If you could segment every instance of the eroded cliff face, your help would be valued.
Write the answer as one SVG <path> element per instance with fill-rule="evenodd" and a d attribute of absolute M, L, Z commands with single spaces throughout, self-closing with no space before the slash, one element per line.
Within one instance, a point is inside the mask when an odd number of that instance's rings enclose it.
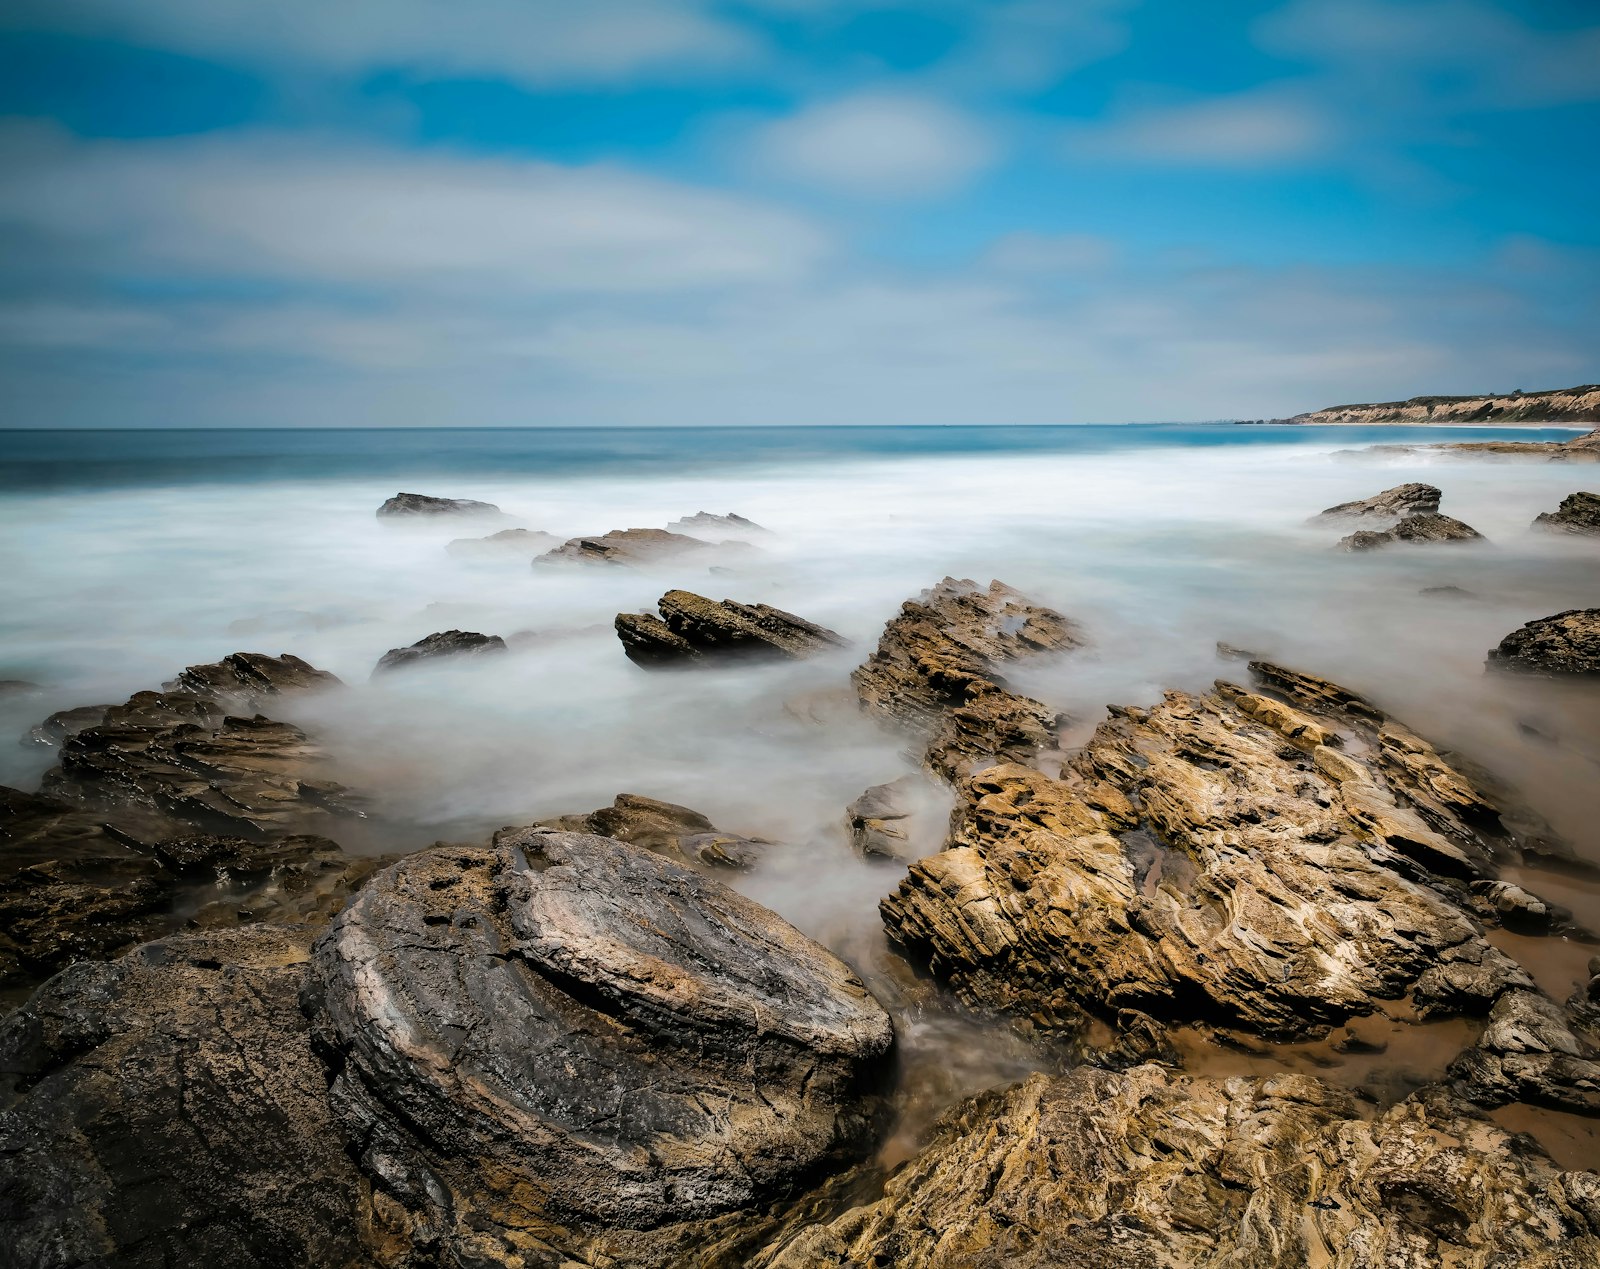
<path fill-rule="evenodd" d="M 1340 405 L 1300 414 L 1283 421 L 1302 424 L 1334 424 L 1357 425 L 1386 424 L 1458 424 L 1537 422 L 1600 422 L 1600 385 L 1585 385 L 1572 388 L 1498 395 L 1458 397 L 1428 396 L 1393 402 Z"/>

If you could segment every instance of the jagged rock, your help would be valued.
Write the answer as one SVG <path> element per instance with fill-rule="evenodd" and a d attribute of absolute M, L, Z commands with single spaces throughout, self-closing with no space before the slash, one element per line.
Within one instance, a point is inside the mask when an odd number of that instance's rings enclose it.
<path fill-rule="evenodd" d="M 714 545 L 701 539 L 660 529 L 632 528 L 611 531 L 603 535 L 574 538 L 536 558 L 533 563 L 537 566 L 565 562 L 627 566 L 648 565 L 694 552 L 711 550 Z"/>
<path fill-rule="evenodd" d="M 1535 990 L 1503 991 L 1495 1000 L 1477 1044 L 1457 1057 L 1448 1070 L 1470 1099 L 1492 1107 L 1518 1100 L 1589 1115 L 1600 1114 L 1600 1049 L 1591 1037 L 1581 1037 L 1560 1005 Z"/>
<path fill-rule="evenodd" d="M 612 838 L 641 847 L 686 865 L 719 868 L 745 869 L 756 865 L 777 843 L 765 838 L 754 838 L 723 832 L 704 816 L 690 808 L 634 794 L 619 794 L 612 805 L 583 815 L 568 815 L 540 822 L 542 826 Z"/>
<path fill-rule="evenodd" d="M 1339 547 L 1345 551 L 1357 552 L 1379 548 L 1396 542 L 1415 543 L 1431 543 L 1477 541 L 1484 540 L 1481 534 L 1464 523 L 1451 517 L 1435 513 L 1410 515 L 1396 523 L 1392 528 L 1382 531 L 1360 531 L 1340 540 Z"/>
<path fill-rule="evenodd" d="M 1600 1263 L 1600 1175 L 1562 1171 L 1527 1138 L 1514 1136 L 1439 1091 L 1416 1094 L 1372 1119 L 1361 1116 L 1350 1094 L 1306 1076 L 1194 1080 L 1148 1064 L 1119 1075 L 1084 1067 L 1059 1077 L 1042 1075 L 966 1102 L 947 1117 L 925 1149 L 885 1182 L 882 1197 L 806 1228 L 755 1262 L 757 1269 L 820 1269 L 891 1265 L 898 1269 L 1147 1269 L 1176 1264 L 1217 1269 L 1295 1269 L 1317 1263 L 1359 1269 L 1456 1265 L 1478 1269 L 1578 1269 Z"/>
<path fill-rule="evenodd" d="M 729 536 L 735 537 L 765 535 L 770 532 L 762 526 L 736 513 L 721 515 L 703 511 L 667 524 L 667 530 L 699 537 L 713 532 L 718 535 L 717 541 Z"/>
<path fill-rule="evenodd" d="M 1584 675 L 1600 674 L 1600 608 L 1569 610 L 1532 621 L 1508 635 L 1488 655 L 1487 667 L 1547 676 Z"/>
<path fill-rule="evenodd" d="M 495 505 L 473 500 L 455 499 L 403 492 L 395 495 L 383 503 L 377 511 L 377 516 L 460 515 L 500 514 L 500 509 Z"/>
<path fill-rule="evenodd" d="M 399 1252 L 393 1263 L 556 1263 L 573 1229 L 679 1227 L 749 1205 L 857 1152 L 872 1135 L 875 1103 L 869 1092 L 893 1040 L 888 1018 L 848 968 L 773 914 L 705 877 L 636 847 L 605 838 L 543 829 L 502 830 L 491 848 L 437 848 L 409 857 L 374 879 L 317 942 L 311 993 L 318 1042 L 338 1072 L 330 1094 Z"/>
<path fill-rule="evenodd" d="M 414 666 L 422 662 L 441 658 L 470 657 L 508 652 L 505 640 L 500 636 L 457 630 L 449 630 L 431 634 L 407 647 L 391 649 L 377 663 L 373 674 Z"/>
<path fill-rule="evenodd" d="M 1413 482 L 1391 488 L 1369 498 L 1338 504 L 1321 512 L 1314 521 L 1358 519 L 1387 521 L 1391 523 L 1417 514 L 1429 514 L 1438 512 L 1442 494 L 1439 488 L 1426 484 Z"/>
<path fill-rule="evenodd" d="M 106 711 L 112 709 L 112 705 L 90 705 L 70 708 L 53 713 L 30 729 L 23 739 L 23 743 L 57 748 L 67 739 L 90 727 L 98 726 L 104 719 Z"/>
<path fill-rule="evenodd" d="M 290 653 L 275 657 L 259 653 L 242 652 L 229 655 L 219 662 L 188 667 L 173 680 L 165 684 L 163 690 L 170 693 L 186 692 L 222 701 L 232 706 L 259 708 L 266 698 L 300 692 L 322 690 L 343 684 L 334 674 L 316 668 Z"/>
<path fill-rule="evenodd" d="M 521 528 L 510 528 L 484 537 L 455 539 L 446 544 L 446 551 L 455 556 L 465 558 L 517 558 L 529 560 L 561 544 L 561 539 L 553 534 Z"/>
<path fill-rule="evenodd" d="M 1600 494 L 1588 492 L 1576 492 L 1563 499 L 1555 512 L 1540 513 L 1533 522 L 1533 527 L 1584 535 L 1600 535 Z"/>
<path fill-rule="evenodd" d="M 623 613 L 616 616 L 615 629 L 629 659 L 648 668 L 699 661 L 708 657 L 799 659 L 846 643 L 838 634 L 768 604 L 749 605 L 729 600 L 718 602 L 684 590 L 670 590 L 658 600 L 659 618 L 650 614 Z"/>
<path fill-rule="evenodd" d="M 927 855 L 940 848 L 945 816 L 941 818 L 937 812 L 948 809 L 948 798 L 943 808 L 938 806 L 934 790 L 925 779 L 911 774 L 894 781 L 869 787 L 845 808 L 847 825 L 855 851 L 864 857 L 910 862 Z"/>
<path fill-rule="evenodd" d="M 310 1047 L 298 1000 L 305 978 L 306 947 L 299 933 L 261 926 L 222 934 L 184 935 L 153 943 L 115 962 L 78 964 L 55 977 L 0 1025 L 0 1223 L 5 1232 L 0 1260 L 13 1265 L 228 1265 L 256 1269 L 295 1264 L 327 1266 L 366 1264 L 355 1234 L 361 1184 L 327 1108 L 325 1073 Z"/>
<path fill-rule="evenodd" d="M 1313 710 L 1330 710 L 1364 720 L 1383 721 L 1384 713 L 1360 695 L 1324 678 L 1288 668 L 1269 661 L 1257 659 L 1249 662 L 1248 668 L 1253 676 L 1264 684 Z"/>
<path fill-rule="evenodd" d="M 925 744 L 924 759 L 932 770 L 949 777 L 989 760 L 1025 760 L 1056 743 L 1059 718 L 1042 703 L 1009 691 L 997 675 L 997 666 L 1040 652 L 1068 650 L 1083 645 L 1078 625 L 1054 610 L 1031 604 L 1015 590 L 995 580 L 986 589 L 969 580 L 947 579 L 902 606 L 901 612 L 887 624 L 875 651 L 851 676 L 863 708 L 897 721 Z"/>

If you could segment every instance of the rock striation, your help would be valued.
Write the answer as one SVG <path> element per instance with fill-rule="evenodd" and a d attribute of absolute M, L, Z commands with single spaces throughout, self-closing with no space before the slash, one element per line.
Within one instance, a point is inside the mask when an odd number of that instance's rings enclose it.
<path fill-rule="evenodd" d="M 411 668 L 425 662 L 447 658 L 476 657 L 507 652 L 507 644 L 501 636 L 458 630 L 449 630 L 431 634 L 409 646 L 389 650 L 379 661 L 374 670 L 374 675 L 404 668 Z"/>
<path fill-rule="evenodd" d="M 716 601 L 685 590 L 670 590 L 658 602 L 659 617 L 648 613 L 620 613 L 615 620 L 615 629 L 629 659 L 646 668 L 658 668 L 715 659 L 800 659 L 831 648 L 845 646 L 846 641 L 834 632 L 767 604 L 745 604 L 730 600 Z"/>
<path fill-rule="evenodd" d="M 845 965 L 764 909 L 705 877 L 637 847 L 595 836 L 534 828 L 502 831 L 488 848 L 436 848 L 401 861 L 373 880 L 318 940 L 306 999 L 318 1046 L 337 1075 L 329 1092 L 382 1222 L 381 1264 L 557 1264 L 575 1229 L 680 1230 L 779 1193 L 857 1153 L 873 1134 L 877 1103 L 873 1093 L 892 1043 L 889 1019 Z"/>
<path fill-rule="evenodd" d="M 1315 521 L 1360 519 L 1393 522 L 1413 515 L 1438 513 L 1442 493 L 1439 488 L 1427 484 L 1412 482 L 1393 487 L 1369 498 L 1342 503 L 1328 508 L 1315 517 Z"/>
<path fill-rule="evenodd" d="M 1367 530 L 1359 531 L 1340 540 L 1339 547 L 1346 551 L 1357 552 L 1375 549 L 1395 543 L 1430 543 L 1480 541 L 1484 540 L 1482 535 L 1462 521 L 1438 513 L 1411 514 L 1395 523 L 1391 528 L 1380 531 Z"/>
<path fill-rule="evenodd" d="M 329 672 L 317 669 L 298 657 L 288 654 L 275 657 L 260 653 L 243 652 L 230 655 L 215 663 L 187 667 L 173 680 L 165 684 L 163 690 L 170 693 L 187 693 L 220 700 L 234 707 L 258 708 L 269 698 L 342 686 L 341 680 Z"/>
<path fill-rule="evenodd" d="M 973 581 L 948 578 L 905 605 L 886 626 L 875 651 L 851 676 L 862 707 L 894 722 L 918 736 L 927 767 L 948 778 L 988 761 L 1026 760 L 1056 744 L 1059 719 L 1045 704 L 1010 691 L 997 674 L 999 666 L 1042 652 L 1071 650 L 1085 642 L 1078 625 L 1056 611 L 1033 604 L 1007 585 L 994 580 L 986 589 Z"/>
<path fill-rule="evenodd" d="M 380 517 L 501 514 L 497 506 L 480 501 L 447 498 L 413 493 L 401 492 L 386 500 L 375 513 Z"/>
<path fill-rule="evenodd" d="M 1584 535 L 1600 535 L 1600 494 L 1579 491 L 1569 495 L 1562 500 L 1556 511 L 1538 514 L 1533 522 L 1534 528 Z"/>
<path fill-rule="evenodd" d="M 684 806 L 625 792 L 617 796 L 612 805 L 583 815 L 568 815 L 541 822 L 540 826 L 611 838 L 643 848 L 684 865 L 720 869 L 747 869 L 757 864 L 777 843 L 767 839 L 723 832 L 702 814 Z"/>
<path fill-rule="evenodd" d="M 562 539 L 553 534 L 521 528 L 510 528 L 484 537 L 452 539 L 445 548 L 448 553 L 459 558 L 517 558 L 529 560 L 559 545 Z"/>
<path fill-rule="evenodd" d="M 637 566 L 659 563 L 687 554 L 711 549 L 713 544 L 696 537 L 660 529 L 632 528 L 612 531 L 602 535 L 574 538 L 536 558 L 533 563 L 537 566 L 568 562 L 596 565 Z"/>
<path fill-rule="evenodd" d="M 1289 423 L 1359 425 L 1384 424 L 1439 424 L 1448 425 L 1533 422 L 1600 422 L 1600 385 L 1582 385 L 1575 388 L 1474 396 L 1424 396 L 1393 402 L 1334 406 L 1281 420 Z"/>
<path fill-rule="evenodd" d="M 885 1182 L 882 1197 L 809 1226 L 755 1262 L 759 1269 L 820 1269 L 884 1265 L 904 1269 L 1110 1269 L 1173 1265 L 1238 1269 L 1455 1265 L 1480 1269 L 1578 1269 L 1600 1263 L 1600 1175 L 1561 1170 L 1527 1138 L 1514 1136 L 1437 1090 L 1414 1095 L 1372 1119 L 1362 1115 L 1350 1095 L 1307 1076 L 1194 1080 L 1147 1064 L 1118 1075 L 1083 1067 L 1061 1076 L 1040 1075 L 964 1103 L 941 1123 L 929 1145 Z"/>
<path fill-rule="evenodd" d="M 1569 610 L 1529 622 L 1506 636 L 1488 655 L 1487 667 L 1551 677 L 1600 674 L 1600 608 Z"/>

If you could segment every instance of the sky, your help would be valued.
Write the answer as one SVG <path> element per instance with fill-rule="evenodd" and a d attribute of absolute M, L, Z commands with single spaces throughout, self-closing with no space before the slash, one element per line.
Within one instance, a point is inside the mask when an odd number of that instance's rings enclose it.
<path fill-rule="evenodd" d="M 1036 424 L 1274 417 L 1337 403 L 1600 382 L 1600 9 L 1590 0 L 915 0 L 8 0 L 0 25 L 0 427 L 631 426 L 718 424 Z"/>

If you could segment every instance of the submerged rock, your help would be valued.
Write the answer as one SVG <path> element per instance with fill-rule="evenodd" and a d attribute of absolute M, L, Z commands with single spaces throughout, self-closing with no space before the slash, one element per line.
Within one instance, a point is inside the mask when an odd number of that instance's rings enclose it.
<path fill-rule="evenodd" d="M 1369 498 L 1338 504 L 1323 511 L 1316 517 L 1316 521 L 1359 519 L 1393 522 L 1413 515 L 1438 512 L 1442 494 L 1440 489 L 1434 486 L 1413 482 L 1391 488 Z"/>
<path fill-rule="evenodd" d="M 763 658 L 800 659 L 832 647 L 845 646 L 845 640 L 834 632 L 767 604 L 750 605 L 728 600 L 718 602 L 684 590 L 670 590 L 658 600 L 659 618 L 647 613 L 623 613 L 616 616 L 615 629 L 630 660 L 649 668 L 715 658 Z"/>
<path fill-rule="evenodd" d="M 1040 1075 L 969 1101 L 947 1116 L 926 1148 L 886 1181 L 882 1198 L 810 1226 L 755 1263 L 761 1269 L 821 1269 L 879 1265 L 910 1269 L 1129 1269 L 1170 1265 L 1291 1269 L 1314 1264 L 1358 1267 L 1451 1265 L 1572 1269 L 1600 1263 L 1600 1175 L 1562 1171 L 1527 1138 L 1514 1136 L 1438 1091 L 1414 1095 L 1373 1119 L 1362 1116 L 1348 1093 L 1301 1074 L 1220 1080 L 1187 1078 L 1148 1064 L 1118 1075 L 1083 1067 L 1061 1076 Z"/>
<path fill-rule="evenodd" d="M 402 492 L 395 495 L 384 502 L 377 511 L 377 516 L 462 515 L 501 514 L 497 506 L 479 501 L 448 498 Z"/>
<path fill-rule="evenodd" d="M 502 830 L 491 848 L 435 848 L 403 860 L 370 883 L 318 941 L 310 994 L 318 1041 L 337 1073 L 330 1094 L 398 1251 L 391 1263 L 558 1263 L 573 1228 L 646 1230 L 704 1220 L 781 1192 L 859 1151 L 872 1136 L 877 1106 L 871 1093 L 893 1039 L 888 1018 L 849 969 L 773 914 L 707 878 L 636 847 L 601 837 L 541 829 Z"/>
<path fill-rule="evenodd" d="M 721 515 L 702 511 L 667 524 L 667 529 L 673 532 L 697 536 L 713 533 L 718 535 L 717 541 L 727 537 L 767 535 L 769 531 L 762 526 L 736 513 Z"/>
<path fill-rule="evenodd" d="M 901 612 L 887 624 L 875 651 L 851 676 L 863 708 L 895 721 L 921 738 L 927 765 L 947 777 L 985 761 L 1028 758 L 1056 743 L 1059 718 L 1042 703 L 1009 691 L 998 676 L 998 666 L 1041 652 L 1070 650 L 1085 642 L 1077 624 L 1056 611 L 1030 603 L 1020 593 L 995 580 L 986 589 L 969 580 L 947 579 L 902 606 Z"/>
<path fill-rule="evenodd" d="M 1426 543 L 1483 541 L 1482 535 L 1461 521 L 1441 514 L 1411 514 L 1385 531 L 1360 531 L 1340 540 L 1339 548 L 1354 552 L 1374 549 L 1398 542 L 1411 543 Z"/>
<path fill-rule="evenodd" d="M 852 844 L 858 854 L 869 859 L 885 859 L 908 863 L 934 852 L 941 847 L 944 825 L 948 818 L 948 798 L 940 799 L 927 780 L 916 775 L 906 775 L 894 781 L 869 787 L 846 807 L 846 821 Z"/>
<path fill-rule="evenodd" d="M 1508 635 L 1488 655 L 1487 667 L 1547 676 L 1588 675 L 1600 674 L 1600 608 L 1569 610 L 1532 621 Z"/>
<path fill-rule="evenodd" d="M 727 833 L 717 828 L 709 819 L 687 807 L 626 792 L 617 796 L 612 805 L 583 815 L 568 815 L 541 822 L 541 826 L 607 837 L 635 845 L 686 865 L 738 869 L 753 867 L 777 842 Z"/>
<path fill-rule="evenodd" d="M 6 1230 L 2 1260 L 14 1265 L 225 1265 L 246 1267 L 364 1264 L 356 1232 L 362 1180 L 347 1156 L 326 1103 L 327 1075 L 311 1050 L 299 1004 L 308 955 L 303 935 L 262 926 L 223 934 L 186 934 L 152 944 L 113 963 L 77 965 L 54 978 L 0 1025 L 0 1224 Z"/>
<path fill-rule="evenodd" d="M 530 560 L 560 544 L 561 539 L 553 534 L 521 528 L 510 528 L 484 537 L 455 539 L 446 544 L 445 550 L 452 555 L 463 558 L 518 558 Z"/>
<path fill-rule="evenodd" d="M 701 539 L 660 529 L 631 528 L 611 531 L 603 535 L 574 538 L 534 559 L 535 566 L 567 562 L 621 566 L 648 565 L 694 552 L 711 550 L 714 544 Z"/>
<path fill-rule="evenodd" d="M 422 662 L 443 658 L 470 657 L 508 652 L 507 644 L 501 636 L 458 630 L 449 630 L 431 634 L 407 647 L 391 649 L 377 663 L 373 674 L 414 666 Z"/>
<path fill-rule="evenodd" d="M 1583 535 L 1600 535 L 1600 494 L 1585 492 L 1575 492 L 1562 500 L 1555 512 L 1540 513 L 1533 522 L 1533 527 Z"/>

